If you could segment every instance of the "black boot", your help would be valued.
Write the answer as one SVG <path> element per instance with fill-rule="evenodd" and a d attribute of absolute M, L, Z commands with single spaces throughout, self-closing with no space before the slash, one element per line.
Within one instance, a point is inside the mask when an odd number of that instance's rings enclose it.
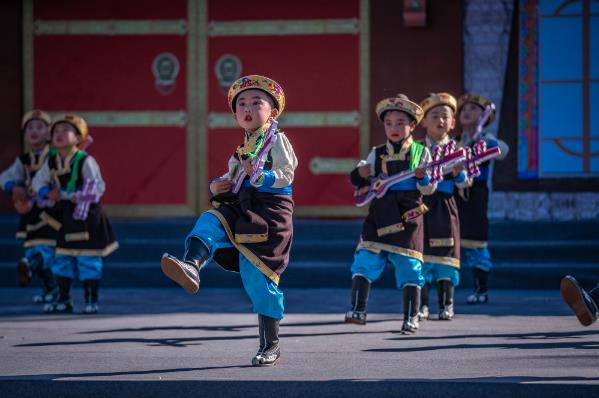
<path fill-rule="evenodd" d="M 474 283 L 475 289 L 473 293 L 467 297 L 467 304 L 484 304 L 488 302 L 488 276 L 489 272 L 477 267 L 473 268 L 474 278 Z"/>
<path fill-rule="evenodd" d="M 202 241 L 196 238 L 190 238 L 188 245 L 187 250 L 182 261 L 168 253 L 164 253 L 161 262 L 161 267 L 165 275 L 183 287 L 188 293 L 195 294 L 199 289 L 200 280 L 199 275 L 200 270 L 208 259 L 210 255 L 209 251 Z"/>
<path fill-rule="evenodd" d="M 420 304 L 419 317 L 419 321 L 422 321 L 428 319 L 430 313 L 429 304 L 429 284 L 425 283 L 420 292 Z"/>
<path fill-rule="evenodd" d="M 415 333 L 419 327 L 419 316 L 420 300 L 421 290 L 419 286 L 409 285 L 405 285 L 403 288 L 403 306 L 404 320 L 401 329 L 403 333 Z"/>
<path fill-rule="evenodd" d="M 30 283 L 32 276 L 36 275 L 39 279 L 39 274 L 42 270 L 44 265 L 43 256 L 38 252 L 34 252 L 30 259 L 26 258 L 27 257 L 22 258 L 17 267 L 18 280 L 21 287 L 26 287 Z M 33 297 L 34 302 L 43 302 L 43 294 L 42 296 L 42 300 L 38 300 L 38 295 Z"/>
<path fill-rule="evenodd" d="M 593 289 L 588 293 L 582 288 L 574 277 L 570 276 L 566 276 L 561 280 L 560 287 L 560 292 L 566 304 L 569 306 L 583 326 L 588 326 L 595 322 L 599 316 L 599 285 Z"/>
<path fill-rule="evenodd" d="M 34 296 L 33 301 L 37 303 L 51 303 L 55 301 L 58 295 L 58 288 L 54 276 L 50 268 L 46 268 L 44 269 L 40 269 L 37 275 L 41 282 L 43 286 L 43 290 L 41 294 Z"/>
<path fill-rule="evenodd" d="M 439 320 L 451 320 L 454 316 L 454 306 L 453 302 L 454 292 L 454 287 L 452 282 L 448 280 L 440 280 L 437 287 L 438 291 L 439 311 Z"/>
<path fill-rule="evenodd" d="M 19 262 L 16 269 L 17 273 L 17 282 L 19 287 L 26 287 L 30 284 L 31 280 L 32 274 L 29 261 L 25 256 Z"/>
<path fill-rule="evenodd" d="M 267 366 L 275 366 L 280 357 L 279 336 L 278 338 L 280 320 L 260 314 L 258 316 L 259 328 L 260 347 L 256 355 L 252 359 L 252 366 L 264 367 Z"/>
<path fill-rule="evenodd" d="M 57 283 L 59 292 L 58 297 L 55 302 L 44 305 L 44 313 L 73 313 L 73 306 L 70 297 L 70 290 L 72 283 L 72 279 L 59 276 L 56 276 L 56 283 Z"/>
<path fill-rule="evenodd" d="M 366 316 L 367 318 L 366 310 L 370 287 L 370 282 L 364 277 L 360 275 L 355 275 L 352 279 L 352 309 L 345 314 L 345 323 L 352 323 L 362 325 L 366 324 Z"/>
<path fill-rule="evenodd" d="M 97 314 L 99 310 L 98 304 L 98 294 L 99 280 L 83 280 L 85 306 L 83 312 L 85 314 Z"/>

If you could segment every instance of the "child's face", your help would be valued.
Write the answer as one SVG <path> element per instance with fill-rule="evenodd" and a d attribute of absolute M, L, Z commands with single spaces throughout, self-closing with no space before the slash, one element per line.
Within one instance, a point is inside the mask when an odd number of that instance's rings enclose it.
<path fill-rule="evenodd" d="M 36 148 L 44 145 L 48 141 L 49 133 L 49 128 L 43 121 L 36 119 L 28 121 L 25 127 L 25 139 L 28 144 L 32 147 Z"/>
<path fill-rule="evenodd" d="M 440 140 L 452 130 L 455 126 L 455 119 L 453 110 L 449 107 L 445 105 L 438 106 L 428 111 L 423 120 L 422 124 L 430 138 L 436 141 Z"/>
<path fill-rule="evenodd" d="M 383 121 L 386 135 L 389 140 L 395 143 L 397 143 L 408 136 L 415 127 L 415 123 L 412 122 L 412 120 L 406 113 L 398 111 L 387 111 L 384 116 Z"/>
<path fill-rule="evenodd" d="M 80 139 L 74 127 L 68 123 L 59 123 L 54 127 L 52 135 L 52 141 L 54 146 L 58 149 L 62 149 L 75 146 L 79 143 Z"/>
<path fill-rule="evenodd" d="M 459 120 L 462 126 L 467 127 L 472 127 L 477 125 L 479 119 L 482 115 L 484 111 L 479 105 L 470 102 L 463 105 L 460 111 L 459 116 Z"/>
<path fill-rule="evenodd" d="M 250 89 L 239 94 L 236 101 L 236 109 L 235 118 L 240 127 L 244 128 L 246 130 L 254 131 L 261 127 L 271 118 L 276 118 L 278 114 L 278 110 L 274 108 L 268 95 L 263 91 L 255 89 Z"/>

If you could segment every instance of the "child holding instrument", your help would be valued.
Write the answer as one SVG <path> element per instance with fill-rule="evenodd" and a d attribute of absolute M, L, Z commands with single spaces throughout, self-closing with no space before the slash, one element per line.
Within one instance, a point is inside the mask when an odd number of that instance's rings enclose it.
<path fill-rule="evenodd" d="M 376 105 L 376 115 L 383 125 L 387 140 L 384 144 L 374 147 L 366 159 L 360 162 L 350 175 L 351 182 L 358 189 L 368 189 L 371 178 L 381 175 L 390 176 L 413 169 L 415 176 L 392 186 L 383 197 L 373 199 L 369 207 L 369 212 L 364 222 L 362 232 L 351 269 L 352 277 L 351 310 L 345 314 L 345 323 L 366 324 L 366 308 L 371 283 L 378 279 L 388 260 L 395 268 L 397 289 L 403 289 L 403 312 L 404 318 L 401 330 L 406 333 L 414 333 L 418 328 L 418 314 L 420 290 L 424 283 L 421 273 L 422 264 L 423 236 L 422 214 L 428 210 L 422 201 L 422 195 L 432 194 L 435 186 L 430 183 L 426 170 L 423 166 L 431 160 L 430 152 L 421 144 L 414 141 L 411 134 L 422 118 L 423 112 L 419 105 L 409 100 L 407 96 L 401 94 L 396 97 L 384 99 Z"/>

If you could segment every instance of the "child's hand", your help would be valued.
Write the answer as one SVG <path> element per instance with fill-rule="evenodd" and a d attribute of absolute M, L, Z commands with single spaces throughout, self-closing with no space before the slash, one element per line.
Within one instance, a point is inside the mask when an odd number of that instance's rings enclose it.
<path fill-rule="evenodd" d="M 370 186 L 368 185 L 361 187 L 356 190 L 355 195 L 361 195 L 366 193 L 370 190 Z"/>
<path fill-rule="evenodd" d="M 460 163 L 459 163 L 455 165 L 453 169 L 453 176 L 456 177 L 463 169 L 463 165 Z"/>
<path fill-rule="evenodd" d="M 56 202 L 60 201 L 61 197 L 61 193 L 59 189 L 57 188 L 55 188 L 48 192 L 47 197 L 50 200 Z"/>
<path fill-rule="evenodd" d="M 424 178 L 427 174 L 426 168 L 424 167 L 419 167 L 415 169 L 414 168 L 414 173 L 416 177 L 416 178 L 420 179 Z"/>
<path fill-rule="evenodd" d="M 210 185 L 210 191 L 215 195 L 225 193 L 231 190 L 232 184 L 230 180 L 214 180 Z"/>
<path fill-rule="evenodd" d="M 361 178 L 368 178 L 370 175 L 371 168 L 370 165 L 366 165 L 358 167 L 358 172 Z"/>
<path fill-rule="evenodd" d="M 247 175 L 251 175 L 252 173 L 253 166 L 251 160 L 249 158 L 242 161 L 242 165 Z"/>
<path fill-rule="evenodd" d="M 18 214 L 27 214 L 32 209 L 32 205 L 33 205 L 32 201 L 26 200 L 15 200 L 13 203 L 16 210 Z"/>
<path fill-rule="evenodd" d="M 22 202 L 27 201 L 28 197 L 26 189 L 21 186 L 17 185 L 12 188 L 12 197 L 14 202 Z"/>

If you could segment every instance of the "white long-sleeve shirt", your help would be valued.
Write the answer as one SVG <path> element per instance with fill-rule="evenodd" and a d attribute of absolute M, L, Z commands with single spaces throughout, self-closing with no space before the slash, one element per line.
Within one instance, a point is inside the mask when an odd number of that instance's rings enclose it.
<path fill-rule="evenodd" d="M 57 186 L 61 192 L 61 199 L 69 199 L 74 196 L 74 192 L 66 192 L 66 187 L 61 187 L 58 178 L 54 178 L 49 166 L 47 159 L 43 166 L 36 174 L 32 182 L 32 187 L 35 192 L 45 192 L 52 187 Z M 99 198 L 105 193 L 105 183 L 101 175 L 98 164 L 92 156 L 87 155 L 82 166 L 82 173 L 81 177 L 84 179 L 95 179 L 97 182 L 96 188 Z M 69 172 L 71 168 L 70 165 L 73 155 L 71 155 L 64 159 L 57 159 L 63 165 L 62 174 Z M 61 171 L 57 170 L 57 177 Z"/>
<path fill-rule="evenodd" d="M 497 138 L 496 136 L 489 132 L 483 131 L 478 138 L 486 141 L 489 148 L 496 146 L 498 146 L 501 152 L 500 155 L 495 158 L 495 160 L 502 160 L 507 157 L 509 151 L 509 147 L 506 142 Z M 468 132 L 464 131 L 461 137 L 461 143 L 465 143 L 469 145 L 473 140 Z"/>
<path fill-rule="evenodd" d="M 375 174 L 376 148 L 378 147 L 373 147 L 365 160 L 361 160 L 358 164 L 357 167 L 368 165 L 370 166 L 370 173 L 371 177 L 376 177 Z M 424 195 L 430 195 L 434 192 L 436 188 L 436 184 L 430 184 L 427 178 L 421 186 L 421 181 L 417 181 L 416 186 L 419 191 Z M 429 149 L 425 147 L 423 151 L 419 167 L 421 167 L 429 163 L 432 159 Z M 388 154 L 393 152 L 392 144 L 388 142 L 386 142 Z"/>
<path fill-rule="evenodd" d="M 16 160 L 6 169 L 0 173 L 0 188 L 6 191 L 6 190 L 11 189 L 14 184 L 21 184 L 25 182 L 26 178 L 26 174 L 24 166 L 19 157 Z"/>
<path fill-rule="evenodd" d="M 272 188 L 279 189 L 288 187 L 292 184 L 294 177 L 294 172 L 298 164 L 298 161 L 291 144 L 284 133 L 278 131 L 276 140 L 270 151 L 272 162 L 271 169 L 263 171 L 265 178 L 262 185 L 254 185 L 259 188 Z M 221 178 L 235 181 L 239 173 L 243 172 L 243 167 L 237 157 L 233 154 L 228 161 L 228 171 Z"/>

